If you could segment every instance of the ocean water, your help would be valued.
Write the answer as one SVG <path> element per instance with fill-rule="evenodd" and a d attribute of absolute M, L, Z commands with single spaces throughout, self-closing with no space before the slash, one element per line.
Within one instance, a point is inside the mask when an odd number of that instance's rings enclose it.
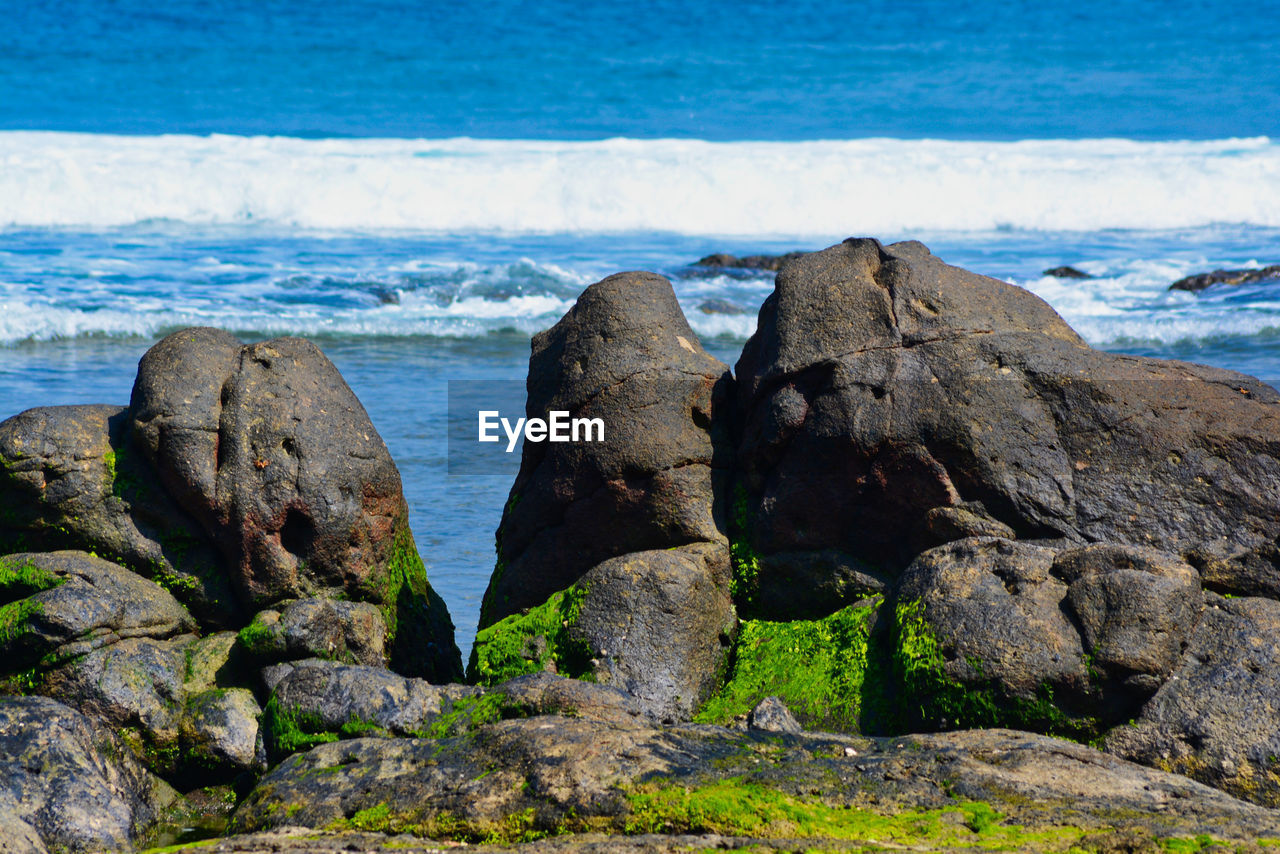
<path fill-rule="evenodd" d="M 924 240 L 944 260 L 1033 289 L 1099 348 L 1219 364 L 1273 380 L 1280 376 L 1280 284 L 1170 293 L 1167 285 L 1188 273 L 1280 263 L 1280 3 L 1030 2 L 759 3 L 659 2 L 402 4 L 362 0 L 307 5 L 261 0 L 0 3 L 0 321 L 0 417 L 40 404 L 127 401 L 138 357 L 163 334 L 189 324 L 224 326 L 249 339 L 292 333 L 316 339 L 357 392 L 400 465 L 419 546 L 468 648 L 493 557 L 492 537 L 510 481 L 505 477 L 449 475 L 444 437 L 448 380 L 523 378 L 531 334 L 554 323 L 586 285 L 617 270 L 651 269 L 669 276 L 693 326 L 713 353 L 732 364 L 773 281 L 769 273 L 701 271 L 690 263 L 711 252 L 756 253 L 820 248 L 852 235 Z M 1067 263 L 1094 275 L 1090 280 L 1053 280 L 1041 271 Z"/>

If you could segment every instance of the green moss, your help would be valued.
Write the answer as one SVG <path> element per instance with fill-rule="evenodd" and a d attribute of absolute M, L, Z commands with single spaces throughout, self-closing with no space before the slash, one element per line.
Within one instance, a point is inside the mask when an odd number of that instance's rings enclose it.
<path fill-rule="evenodd" d="M 20 561 L 9 559 L 0 559 L 0 600 L 9 601 L 25 598 L 60 585 L 66 580 L 55 574 L 40 568 L 30 561 Z"/>
<path fill-rule="evenodd" d="M 103 463 L 106 469 L 109 481 L 112 483 L 114 493 L 114 484 L 117 477 L 116 454 L 114 450 L 108 450 L 103 457 Z"/>
<path fill-rule="evenodd" d="M 907 810 L 887 815 L 865 809 L 828 805 L 816 799 L 802 798 L 772 790 L 761 785 L 735 778 L 696 788 L 669 785 L 639 788 L 627 796 L 631 812 L 625 824 L 626 833 L 703 833 L 760 838 L 840 839 L 899 846 L 973 848 L 1067 847 L 1084 836 L 1083 829 L 1063 826 L 1031 831 L 1019 825 L 1002 824 L 1002 816 L 986 803 L 971 802 L 934 810 Z M 947 820 L 948 813 L 960 820 Z"/>
<path fill-rule="evenodd" d="M 328 730 L 319 716 L 295 708 L 289 709 L 283 708 L 277 697 L 273 696 L 264 708 L 261 726 L 265 746 L 268 754 L 274 761 L 296 752 L 307 750 L 319 744 L 339 741 L 339 734 Z"/>
<path fill-rule="evenodd" d="M 1002 727 L 1048 733 L 1085 742 L 1100 735 L 1102 728 L 1098 720 L 1088 716 L 1073 717 L 1060 708 L 1049 685 L 1042 685 L 1033 698 L 1011 695 L 991 679 L 964 684 L 949 676 L 945 669 L 947 659 L 941 644 L 925 620 L 924 607 L 920 601 L 899 602 L 895 610 L 895 641 L 893 655 L 895 675 L 901 687 L 903 704 L 900 721 L 905 730 L 920 728 L 931 730 Z M 981 672 L 983 662 L 971 659 L 969 668 Z"/>
<path fill-rule="evenodd" d="M 867 730 L 863 709 L 880 704 L 873 700 L 883 693 L 882 669 L 872 666 L 879 651 L 871 646 L 873 620 L 883 600 L 877 597 L 867 602 L 853 605 L 822 619 L 785 622 L 752 620 L 742 621 L 735 647 L 731 674 L 721 691 L 708 700 L 695 719 L 700 722 L 723 723 L 750 710 L 765 696 L 778 696 L 802 721 L 819 728 L 850 732 Z"/>
<path fill-rule="evenodd" d="M 466 697 L 456 701 L 425 729 L 412 733 L 418 737 L 434 739 L 466 734 L 481 726 L 509 717 L 519 716 L 515 707 L 509 705 L 505 697 L 497 694 L 486 694 L 478 697 Z"/>
<path fill-rule="evenodd" d="M 732 572 L 730 591 L 736 605 L 745 613 L 750 614 L 758 592 L 760 560 L 750 541 L 750 515 L 746 490 L 739 484 L 735 489 L 730 519 L 730 553 Z"/>
<path fill-rule="evenodd" d="M 427 817 L 416 817 L 410 814 L 396 814 L 387 803 L 383 802 L 371 807 L 357 811 L 349 818 L 332 822 L 326 829 L 332 831 L 344 831 L 357 830 L 386 833 L 409 834 L 428 839 L 446 839 L 469 843 L 504 844 L 531 842 L 564 832 L 570 832 L 578 826 L 571 818 L 544 828 L 539 828 L 536 808 L 532 807 L 512 813 L 495 822 L 480 822 L 469 820 L 447 811 Z"/>
<path fill-rule="evenodd" d="M 25 599 L 0 606 L 0 647 L 6 648 L 31 631 L 29 624 L 30 619 L 42 612 L 42 604 Z"/>
<path fill-rule="evenodd" d="M 264 658 L 276 656 L 283 653 L 283 639 L 278 630 L 260 620 L 260 615 L 255 615 L 254 619 L 237 633 L 237 643 L 253 656 Z"/>
<path fill-rule="evenodd" d="M 591 672 L 591 651 L 585 642 L 572 636 L 571 629 L 578 619 L 588 589 L 583 585 L 576 585 L 552 595 L 546 602 L 522 614 L 512 615 L 477 632 L 468 673 L 469 680 L 477 684 L 492 685 L 523 674 L 545 670 L 552 664 L 561 675 L 577 678 L 588 677 Z"/>
<path fill-rule="evenodd" d="M 452 647 L 453 628 L 443 601 L 430 587 L 425 566 L 416 548 L 407 517 L 402 515 L 395 525 L 391 552 L 382 573 L 373 573 L 361 589 L 354 592 L 354 598 L 379 604 L 387 629 L 387 646 L 391 668 L 407 675 L 418 676 L 440 684 L 461 679 L 456 663 L 456 649 L 452 654 L 453 661 L 446 663 L 447 655 L 431 655 L 427 652 L 440 646 Z"/>
<path fill-rule="evenodd" d="M 367 831 L 383 831 L 387 828 L 391 818 L 391 811 L 388 803 L 382 802 L 373 807 L 357 811 L 349 820 L 349 826 L 353 829 Z"/>

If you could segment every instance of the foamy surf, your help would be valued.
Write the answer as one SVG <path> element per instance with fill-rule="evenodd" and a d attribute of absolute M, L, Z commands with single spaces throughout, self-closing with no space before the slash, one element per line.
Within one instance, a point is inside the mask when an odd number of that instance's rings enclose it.
<path fill-rule="evenodd" d="M 1280 227 L 1280 146 L 1266 138 L 1186 142 L 1144 142 L 1121 139 L 984 142 L 877 139 L 793 142 L 730 142 L 616 139 L 593 142 L 482 140 L 320 139 L 220 136 L 131 136 L 17 131 L 0 133 L 0 225 L 15 227 L 111 227 L 161 220 L 192 224 L 267 223 L 315 229 L 408 229 L 440 232 L 549 233 L 667 232 L 750 236 L 879 234 L 919 230 L 1019 229 L 1067 231 L 1192 228 L 1220 222 Z"/>

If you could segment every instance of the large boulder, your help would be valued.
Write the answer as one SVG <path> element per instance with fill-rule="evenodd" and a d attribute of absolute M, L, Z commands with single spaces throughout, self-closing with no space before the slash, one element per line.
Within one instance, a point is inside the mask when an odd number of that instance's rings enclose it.
<path fill-rule="evenodd" d="M 498 562 L 484 599 L 480 628 L 546 601 L 551 595 L 568 587 L 599 562 L 625 554 L 702 542 L 725 544 L 716 492 L 720 474 L 727 470 L 730 444 L 722 413 L 727 411 L 731 380 L 726 366 L 705 351 L 681 312 L 669 281 L 652 274 L 625 272 L 587 287 L 571 310 L 554 327 L 533 337 L 528 383 L 527 417 L 545 417 L 549 411 L 568 411 L 573 418 L 600 418 L 604 425 L 604 441 L 525 443 L 521 465 L 498 531 Z"/>
<path fill-rule="evenodd" d="M 443 682 L 461 673 L 452 625 L 443 603 L 429 585 L 411 533 L 399 474 L 387 449 L 364 410 L 333 364 L 311 342 L 285 337 L 246 346 L 220 329 L 187 329 L 164 338 L 141 359 L 130 405 L 133 436 L 172 497 L 199 522 L 221 551 L 237 589 L 245 600 L 259 607 L 294 598 L 334 592 L 380 605 L 388 629 L 392 665 Z"/>
<path fill-rule="evenodd" d="M 1131 724 L 1111 730 L 1105 742 L 1107 750 L 1129 759 L 1187 775 L 1241 797 L 1270 806 L 1280 806 L 1280 602 L 1258 598 L 1227 599 L 1210 594 L 1209 603 L 1173 673 Z"/>
<path fill-rule="evenodd" d="M 148 463 L 136 452 L 130 435 L 128 411 L 111 405 L 36 407 L 0 422 L 0 551 L 76 549 L 89 551 L 117 561 L 167 587 L 209 625 L 230 626 L 241 621 L 241 610 L 214 548 L 196 521 L 168 498 Z"/>
<path fill-rule="evenodd" d="M 268 609 L 258 613 L 250 624 L 240 631 L 238 638 L 240 644 L 249 654 L 266 663 L 313 658 L 320 658 L 378 667 L 386 666 L 384 647 L 386 628 L 382 613 L 371 603 L 329 599 L 302 599 L 283 604 L 280 610 Z"/>
<path fill-rule="evenodd" d="M 853 240 L 785 264 L 736 369 L 741 429 L 734 500 L 734 548 L 759 590 L 778 590 L 776 554 L 795 564 L 797 552 L 843 554 L 851 570 L 888 585 L 921 550 L 975 534 L 1140 545 L 1180 555 L 1225 561 L 1219 578 L 1248 574 L 1237 557 L 1277 540 L 1280 520 L 1280 394 L 1252 377 L 1196 365 L 1104 353 L 1089 348 L 1046 303 L 1021 288 L 946 265 L 915 241 L 883 246 L 875 240 Z M 785 618 L 810 606 L 776 593 L 757 604 L 761 612 Z M 849 584 L 848 597 L 866 594 Z"/>
<path fill-rule="evenodd" d="M 170 787 L 148 773 L 107 727 L 57 702 L 42 697 L 0 698 L 0 813 L 0 844 L 5 850 L 90 852 L 134 850 L 176 795 Z"/>

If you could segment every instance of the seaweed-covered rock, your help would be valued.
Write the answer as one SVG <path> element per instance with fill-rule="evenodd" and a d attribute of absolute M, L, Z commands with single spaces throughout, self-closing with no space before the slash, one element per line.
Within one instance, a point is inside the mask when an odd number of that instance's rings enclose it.
<path fill-rule="evenodd" d="M 498 563 L 485 595 L 480 622 L 481 629 L 524 609 L 541 605 L 554 593 L 570 586 L 593 566 L 618 555 L 701 542 L 724 543 L 713 483 L 727 466 L 728 436 L 718 414 L 727 402 L 731 382 L 727 367 L 706 353 L 684 317 L 668 280 L 645 272 L 614 275 L 587 288 L 570 311 L 554 327 L 533 337 L 526 409 L 528 417 L 545 417 L 550 411 L 565 411 L 575 418 L 600 418 L 605 428 L 603 441 L 525 443 L 521 465 L 498 531 Z"/>
<path fill-rule="evenodd" d="M 1045 737 L 1000 730 L 875 740 L 816 734 L 776 734 L 703 727 L 660 728 L 567 718 L 534 717 L 493 722 L 461 736 L 438 739 L 358 739 L 322 745 L 287 760 L 266 776 L 236 812 L 232 829 L 241 832 L 291 825 L 314 828 L 407 831 L 434 839 L 513 841 L 572 831 L 693 833 L 789 840 L 788 847 L 827 848 L 822 839 L 891 842 L 934 851 L 977 845 L 1013 849 L 1036 848 L 1048 838 L 1066 849 L 1094 830 L 1132 828 L 1179 838 L 1205 832 L 1226 839 L 1252 839 L 1280 831 L 1275 814 L 1178 776 L 1131 764 L 1086 747 Z"/>
<path fill-rule="evenodd" d="M 1063 607 L 1069 586 L 1052 574 L 1055 554 L 1051 549 L 1001 539 L 979 538 L 962 540 L 923 553 L 904 573 L 897 596 L 897 655 L 908 708 L 919 708 L 922 719 L 916 723 L 929 729 L 1018 724 L 1022 728 L 1067 727 L 1058 705 L 1078 703 L 1089 691 L 1089 674 L 1079 634 Z"/>
<path fill-rule="evenodd" d="M 771 554 L 836 550 L 864 563 L 861 571 L 888 583 L 922 550 L 948 539 L 1010 531 L 1016 536 L 1149 546 L 1183 556 L 1197 550 L 1232 563 L 1234 555 L 1277 541 L 1280 523 L 1280 394 L 1252 377 L 1196 365 L 1104 353 L 1089 348 L 1047 304 L 1025 290 L 944 264 L 916 242 L 883 246 L 873 240 L 853 240 L 784 265 L 736 369 L 742 438 L 738 448 L 733 531 L 738 565 L 757 571 L 760 590 L 769 583 Z M 791 617 L 789 601 L 759 602 L 764 616 Z"/>
<path fill-rule="evenodd" d="M 206 623 L 222 626 L 238 623 L 241 611 L 214 549 L 197 522 L 167 498 L 150 466 L 133 446 L 127 409 L 103 405 L 37 407 L 0 422 L 0 550 L 13 551 L 72 549 L 91 551 L 119 562 L 169 588 Z"/>
<path fill-rule="evenodd" d="M 473 679 L 490 685 L 523 673 L 545 670 L 616 686 L 635 698 L 644 712 L 662 721 L 688 720 L 717 685 L 727 663 L 729 647 L 737 622 L 730 595 L 727 553 L 720 545 L 707 543 L 666 550 L 638 552 L 606 560 L 587 572 L 576 584 L 523 615 L 514 615 L 478 632 L 469 673 Z"/>
<path fill-rule="evenodd" d="M 461 670 L 448 611 L 429 585 L 410 532 L 399 472 L 365 411 L 331 362 L 311 342 L 285 337 L 246 346 L 219 329 L 190 329 L 171 334 L 141 359 L 130 406 L 133 434 L 173 498 L 197 519 L 223 553 L 236 586 L 245 599 L 261 607 L 287 599 L 337 592 L 380 605 L 387 628 L 393 667 L 444 682 Z"/>
<path fill-rule="evenodd" d="M 141 638 L 164 639 L 194 631 L 197 625 L 189 613 L 162 587 L 117 565 L 82 552 L 64 551 L 47 553 L 21 553 L 0 558 L 0 602 L 6 603 L 5 627 L 0 634 L 0 652 L 6 656 L 5 670 L 17 670 L 42 660 L 47 663 L 64 661 L 127 639 Z"/>
<path fill-rule="evenodd" d="M 377 667 L 386 666 L 384 647 L 386 628 L 382 613 L 370 603 L 328 599 L 305 599 L 286 603 L 280 611 L 270 609 L 260 612 L 239 634 L 240 644 L 253 656 L 271 662 L 292 659 L 322 658 Z"/>
<path fill-rule="evenodd" d="M 1106 736 L 1106 750 L 1126 758 L 1187 775 L 1242 797 L 1272 807 L 1280 804 L 1280 602 L 1258 598 L 1225 599 L 1209 594 L 1210 601 L 1171 677 L 1163 684 L 1131 725 L 1118 727 Z"/>
<path fill-rule="evenodd" d="M 0 698 L 0 796 L 0 830 L 6 834 L 0 845 L 14 845 L 12 850 L 89 852 L 133 850 L 164 808 L 176 799 L 176 792 L 146 771 L 105 726 L 57 702 L 42 697 Z"/>

